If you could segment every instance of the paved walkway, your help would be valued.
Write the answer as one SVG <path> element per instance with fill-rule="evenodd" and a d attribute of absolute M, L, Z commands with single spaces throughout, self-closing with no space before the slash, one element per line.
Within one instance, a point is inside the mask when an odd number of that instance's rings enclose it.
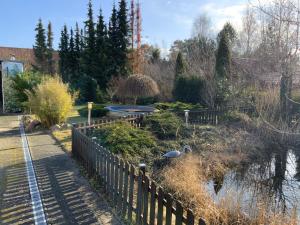
<path fill-rule="evenodd" d="M 112 214 L 110 209 L 104 199 L 95 194 L 86 180 L 81 176 L 77 166 L 67 154 L 62 151 L 55 141 L 50 135 L 43 133 L 34 133 L 28 135 L 28 140 L 38 183 L 46 217 L 48 224 L 121 224 L 117 217 Z M 0 183 L 0 224 L 33 224 L 31 204 L 30 196 L 23 158 L 23 152 L 21 148 L 21 142 L 19 134 L 17 117 L 0 117 Z"/>

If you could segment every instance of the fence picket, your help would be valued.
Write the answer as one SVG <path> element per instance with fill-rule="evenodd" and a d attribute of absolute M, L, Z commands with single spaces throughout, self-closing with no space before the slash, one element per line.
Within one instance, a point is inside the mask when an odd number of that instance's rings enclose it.
<path fill-rule="evenodd" d="M 158 192 L 158 204 L 157 219 L 157 225 L 162 225 L 163 223 L 163 205 L 164 195 L 163 191 L 161 187 L 159 187 Z"/>
<path fill-rule="evenodd" d="M 121 158 L 119 165 L 119 189 L 118 194 L 119 192 L 118 201 L 117 207 L 118 206 L 120 212 L 122 212 L 122 208 L 123 194 L 123 183 L 124 171 L 125 173 L 124 168 L 124 163 L 122 159 Z"/>
<path fill-rule="evenodd" d="M 118 186 L 119 176 L 118 178 L 119 174 L 119 161 L 120 161 L 118 157 L 114 157 L 114 173 L 115 171 L 114 176 L 114 196 L 113 194 L 114 198 L 114 202 L 116 206 L 118 202 Z"/>
<path fill-rule="evenodd" d="M 143 205 L 143 176 L 144 176 L 142 172 L 143 171 L 139 171 L 138 180 L 138 184 L 137 197 L 136 202 L 137 200 L 136 213 L 136 221 L 137 225 L 143 224 L 141 222 L 141 217 Z"/>
<path fill-rule="evenodd" d="M 178 201 L 176 201 L 176 220 L 175 225 L 182 225 L 183 219 L 183 210 L 182 203 Z"/>
<path fill-rule="evenodd" d="M 171 195 L 171 194 L 168 193 L 166 196 L 166 225 L 171 225 L 172 221 L 172 209 L 173 199 Z"/>
<path fill-rule="evenodd" d="M 122 213 L 123 217 L 125 217 L 127 212 L 128 204 L 128 178 L 130 174 L 129 173 L 129 164 L 127 161 L 125 165 L 124 178 L 124 188 L 122 209 Z"/>
<path fill-rule="evenodd" d="M 129 193 L 129 197 L 128 214 L 128 218 L 129 222 L 132 222 L 132 218 L 133 204 L 133 198 L 134 186 L 135 170 L 134 166 L 132 165 L 131 164 L 130 171 L 130 180 Z"/>
<path fill-rule="evenodd" d="M 156 200 L 156 185 L 153 181 L 151 184 L 151 186 L 150 193 L 151 191 L 150 200 L 150 223 L 148 224 L 153 225 L 155 224 L 155 216 Z"/>
<path fill-rule="evenodd" d="M 149 178 L 148 176 L 144 176 L 143 198 L 143 225 L 147 225 L 148 223 L 148 210 L 149 204 L 148 206 L 149 194 Z"/>

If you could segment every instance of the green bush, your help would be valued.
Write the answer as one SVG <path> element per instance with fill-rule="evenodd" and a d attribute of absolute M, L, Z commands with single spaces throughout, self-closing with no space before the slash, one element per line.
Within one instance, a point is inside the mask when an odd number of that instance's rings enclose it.
<path fill-rule="evenodd" d="M 11 87 L 9 87 L 13 89 L 13 96 L 10 96 L 9 99 L 14 99 L 14 104 L 13 102 L 14 107 L 21 109 L 25 109 L 28 101 L 28 97 L 25 92 L 32 91 L 39 83 L 40 85 L 43 75 L 39 73 L 30 71 L 28 72 L 21 73 L 15 76 L 10 77 L 11 81 Z"/>
<path fill-rule="evenodd" d="M 67 117 L 70 112 L 72 108 L 73 103 L 73 99 L 71 95 L 68 90 L 68 85 L 64 84 L 59 77 L 44 77 L 41 83 L 31 92 L 27 92 L 28 98 L 28 106 L 31 108 L 33 113 L 38 117 L 43 125 L 47 127 L 51 127 L 53 125 L 61 123 L 66 121 Z"/>
<path fill-rule="evenodd" d="M 154 138 L 150 132 L 137 128 L 132 127 L 129 123 L 125 122 L 120 122 L 112 125 L 110 125 L 95 131 L 94 135 L 98 137 L 101 141 L 101 143 L 111 151 L 117 154 L 121 154 L 126 157 L 130 156 L 134 156 L 138 155 L 143 152 L 143 149 L 147 148 L 151 148 L 157 146 Z"/>
<path fill-rule="evenodd" d="M 181 134 L 183 127 L 183 121 L 173 113 L 165 111 L 165 112 L 160 113 L 156 113 L 145 117 L 143 124 L 146 128 L 148 130 L 155 134 L 159 139 L 168 139 L 175 138 L 179 135 Z"/>
<path fill-rule="evenodd" d="M 203 106 L 199 104 L 192 104 L 180 102 L 171 102 L 169 103 L 155 103 L 155 108 L 156 108 L 160 110 L 180 111 L 189 110 L 198 110 L 203 109 Z"/>
<path fill-rule="evenodd" d="M 106 116 L 109 111 L 110 110 L 103 108 L 106 106 L 99 104 L 93 104 L 93 107 L 91 113 L 91 117 L 97 118 L 100 117 Z M 86 107 L 79 109 L 78 112 L 80 115 L 80 116 L 84 117 L 88 117 L 88 110 L 87 105 Z"/>
<path fill-rule="evenodd" d="M 173 96 L 176 101 L 180 101 L 183 102 L 197 104 L 195 103 L 200 103 L 204 104 L 204 102 L 201 96 L 201 93 L 204 87 L 204 80 L 201 78 L 194 76 L 187 77 L 183 76 L 180 76 L 176 79 L 173 92 Z"/>
<path fill-rule="evenodd" d="M 137 98 L 136 104 L 139 105 L 150 105 L 155 103 L 158 102 L 158 97 L 156 96 L 154 97 L 141 97 Z"/>

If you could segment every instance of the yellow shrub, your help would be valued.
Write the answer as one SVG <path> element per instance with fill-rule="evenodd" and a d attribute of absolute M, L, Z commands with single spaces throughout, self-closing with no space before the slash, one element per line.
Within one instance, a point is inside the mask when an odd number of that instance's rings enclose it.
<path fill-rule="evenodd" d="M 28 98 L 28 102 L 29 106 L 34 114 L 40 119 L 42 124 L 47 127 L 64 122 L 65 122 L 68 115 L 72 108 L 73 102 L 72 96 L 68 91 L 68 85 L 64 84 L 59 77 L 48 77 L 43 79 L 43 81 L 35 88 L 33 92 L 27 92 Z"/>

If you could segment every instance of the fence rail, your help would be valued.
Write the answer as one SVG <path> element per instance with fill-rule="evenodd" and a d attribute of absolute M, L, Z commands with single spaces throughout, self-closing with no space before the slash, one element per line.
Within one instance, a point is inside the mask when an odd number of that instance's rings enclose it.
<path fill-rule="evenodd" d="M 94 176 L 104 189 L 107 195 L 120 214 L 130 223 L 140 225 L 179 225 L 183 224 L 190 225 L 205 225 L 205 220 L 196 218 L 193 212 L 189 209 L 185 209 L 180 201 L 174 199 L 172 195 L 166 192 L 152 180 L 141 171 L 122 159 L 114 155 L 109 151 L 86 135 L 92 129 L 116 122 L 114 121 L 99 121 L 87 126 L 84 124 L 77 125 L 72 127 L 72 153 L 83 165 L 90 176 Z M 122 120 L 133 121 L 138 126 L 137 120 L 132 118 L 125 118 Z"/>

